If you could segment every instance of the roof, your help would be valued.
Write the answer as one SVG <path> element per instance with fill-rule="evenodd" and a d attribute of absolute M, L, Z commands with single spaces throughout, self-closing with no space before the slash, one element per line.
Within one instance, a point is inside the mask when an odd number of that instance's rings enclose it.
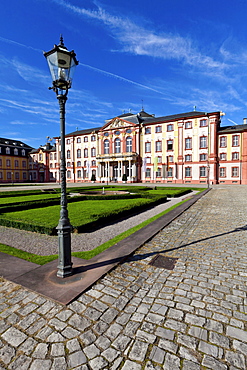
<path fill-rule="evenodd" d="M 32 147 L 22 142 L 23 141 L 16 140 L 5 138 L 0 138 L 0 145 L 2 145 L 12 147 L 20 147 L 26 149 L 32 149 Z"/>
<path fill-rule="evenodd" d="M 81 130 L 77 130 L 71 133 L 64 135 L 67 136 L 77 136 L 82 135 L 91 134 L 95 132 L 98 132 L 102 127 L 101 125 L 100 127 L 96 127 L 88 129 Z"/>
<path fill-rule="evenodd" d="M 218 131 L 219 134 L 229 133 L 240 132 L 238 131 L 243 131 L 247 130 L 247 124 L 242 124 L 240 125 L 228 126 L 220 127 Z"/>

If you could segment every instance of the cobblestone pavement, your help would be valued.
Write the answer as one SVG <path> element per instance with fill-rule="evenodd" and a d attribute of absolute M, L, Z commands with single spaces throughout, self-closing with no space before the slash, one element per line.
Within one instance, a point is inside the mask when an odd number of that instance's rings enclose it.
<path fill-rule="evenodd" d="M 101 369 L 122 370 L 197 370 L 202 369 L 225 370 L 247 369 L 247 238 L 246 234 L 247 214 L 247 187 L 243 186 L 218 187 L 212 190 L 150 241 L 137 251 L 137 253 L 97 282 L 94 286 L 67 307 L 63 306 L 14 284 L 3 280 L 0 284 L 0 369 L 58 370 L 62 369 L 95 370 Z M 150 261 L 157 253 L 178 259 L 174 269 L 169 270 L 148 265 Z"/>

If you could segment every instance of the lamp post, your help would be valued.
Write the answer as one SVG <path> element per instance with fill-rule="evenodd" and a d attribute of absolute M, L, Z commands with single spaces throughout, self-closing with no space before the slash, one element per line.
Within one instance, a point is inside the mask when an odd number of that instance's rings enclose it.
<path fill-rule="evenodd" d="M 48 63 L 52 79 L 53 86 L 49 88 L 55 92 L 59 103 L 60 111 L 60 127 L 61 149 L 60 169 L 61 187 L 61 199 L 60 204 L 61 206 L 59 223 L 57 227 L 59 246 L 57 273 L 58 277 L 64 278 L 72 274 L 71 247 L 71 225 L 68 217 L 66 187 L 66 171 L 65 148 L 65 105 L 67 98 L 68 90 L 71 88 L 73 75 L 76 65 L 78 65 L 74 51 L 68 51 L 64 45 L 62 36 L 61 35 L 59 45 L 54 45 L 54 49 L 43 53 Z"/>

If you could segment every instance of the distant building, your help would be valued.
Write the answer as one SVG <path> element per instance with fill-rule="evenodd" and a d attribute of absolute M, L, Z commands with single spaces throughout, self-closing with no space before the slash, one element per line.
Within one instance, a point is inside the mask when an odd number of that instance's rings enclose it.
<path fill-rule="evenodd" d="M 139 114 L 126 113 L 105 121 L 105 125 L 95 128 L 75 131 L 66 135 L 65 144 L 67 175 L 67 182 L 90 182 L 96 178 L 96 182 L 103 183 L 116 182 L 121 183 L 125 174 L 129 183 L 136 182 L 144 183 L 199 184 L 247 184 L 247 124 L 224 127 L 220 127 L 221 117 L 221 112 L 214 112 L 208 113 L 196 111 L 160 117 L 156 117 L 142 110 Z M 14 141 L 6 139 L 1 139 L 0 146 L 0 182 L 22 181 L 43 182 L 60 181 L 59 169 L 60 165 L 60 138 L 56 136 L 54 146 L 49 143 L 37 149 L 29 147 L 25 150 L 26 160 L 29 156 L 29 163 L 17 174 L 15 163 L 17 151 L 14 155 L 14 149 L 18 147 L 18 154 L 25 153 L 19 151 L 20 144 L 8 145 L 10 154 L 6 154 L 7 146 L 6 141 L 13 143 Z M 10 159 L 9 171 L 6 163 L 6 159 Z"/>
<path fill-rule="evenodd" d="M 0 183 L 8 183 L 25 182 L 29 181 L 29 166 L 28 168 L 29 160 L 29 154 L 32 149 L 33 148 L 29 146 L 20 141 L 4 138 L 0 138 Z"/>

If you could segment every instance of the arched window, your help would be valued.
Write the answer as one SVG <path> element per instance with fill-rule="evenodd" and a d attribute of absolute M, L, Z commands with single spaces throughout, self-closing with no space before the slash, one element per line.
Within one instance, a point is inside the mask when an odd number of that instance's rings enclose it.
<path fill-rule="evenodd" d="M 70 159 L 71 158 L 71 154 L 70 150 L 67 150 L 67 159 Z"/>
<path fill-rule="evenodd" d="M 126 152 L 132 152 L 132 138 L 131 137 L 127 137 L 126 140 Z"/>
<path fill-rule="evenodd" d="M 116 140 L 115 138 L 114 147 L 114 152 L 116 153 L 120 153 L 121 151 L 121 141 L 118 137 Z"/>
<path fill-rule="evenodd" d="M 104 142 L 104 154 L 109 154 L 109 141 L 107 138 Z"/>
<path fill-rule="evenodd" d="M 88 149 L 86 147 L 84 150 L 84 158 L 87 158 L 88 156 Z"/>
<path fill-rule="evenodd" d="M 81 149 L 77 149 L 77 158 L 81 158 Z"/>
<path fill-rule="evenodd" d="M 81 161 L 78 161 L 77 163 L 77 167 L 81 167 Z"/>

